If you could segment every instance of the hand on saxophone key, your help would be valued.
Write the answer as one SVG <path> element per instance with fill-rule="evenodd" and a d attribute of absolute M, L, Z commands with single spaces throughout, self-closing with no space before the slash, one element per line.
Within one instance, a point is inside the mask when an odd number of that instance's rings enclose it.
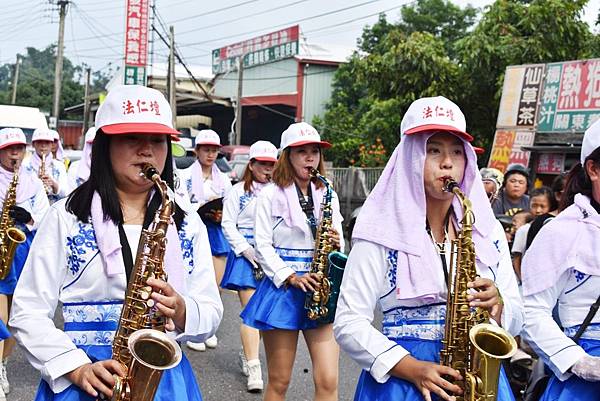
<path fill-rule="evenodd" d="M 491 317 L 499 323 L 500 323 L 500 316 L 502 309 L 502 299 L 498 290 L 494 282 L 490 279 L 478 277 L 474 281 L 467 284 L 468 287 L 476 290 L 477 291 L 467 296 L 467 298 L 471 307 L 479 307 L 488 310 Z"/>
<path fill-rule="evenodd" d="M 334 248 L 338 250 L 341 249 L 341 245 L 340 236 L 338 232 L 334 229 L 333 228 L 329 229 L 329 234 L 331 238 L 332 243 Z"/>
<path fill-rule="evenodd" d="M 113 387 L 115 383 L 114 375 L 124 377 L 128 374 L 126 368 L 117 361 L 111 359 L 109 360 L 99 361 L 94 363 L 90 363 L 80 366 L 66 375 L 69 380 L 88 394 L 94 397 L 98 397 L 100 393 L 107 397 L 111 397 Z"/>
<path fill-rule="evenodd" d="M 285 282 L 292 286 L 302 290 L 303 292 L 312 291 L 314 292 L 319 286 L 318 278 L 317 273 L 306 273 L 300 277 L 296 274 L 291 274 Z"/>
<path fill-rule="evenodd" d="M 431 362 L 418 360 L 410 355 L 407 355 L 398 362 L 390 372 L 394 376 L 407 380 L 413 383 L 421 393 L 425 401 L 432 401 L 431 394 L 436 394 L 441 400 L 450 401 L 454 401 L 456 398 L 448 393 L 462 395 L 462 389 L 457 385 L 445 379 L 445 377 L 456 380 L 463 380 L 459 372 L 452 368 Z"/>
<path fill-rule="evenodd" d="M 184 298 L 168 283 L 161 280 L 150 278 L 147 282 L 148 285 L 152 286 L 153 290 L 151 297 L 156 302 L 156 306 L 159 312 L 167 318 L 167 322 L 165 328 L 169 331 L 173 331 L 177 328 L 183 331 L 185 327 L 186 319 L 186 306 Z"/>

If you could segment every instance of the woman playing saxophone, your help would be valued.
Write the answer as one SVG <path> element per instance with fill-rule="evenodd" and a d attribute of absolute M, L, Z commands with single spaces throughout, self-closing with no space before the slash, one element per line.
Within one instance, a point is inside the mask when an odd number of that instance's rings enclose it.
<path fill-rule="evenodd" d="M 318 274 L 309 272 L 314 253 L 316 232 L 319 225 L 320 207 L 325 191 L 324 185 L 310 174 L 312 168 L 325 175 L 322 149 L 331 145 L 321 140 L 319 133 L 307 123 L 294 123 L 283 133 L 281 139 L 282 152 L 273 173 L 273 184 L 264 188 L 257 199 L 255 233 L 257 257 L 266 277 L 259 283 L 255 293 L 241 314 L 244 323 L 261 331 L 267 357 L 268 381 L 265 396 L 266 401 L 284 400 L 292 372 L 299 333 L 302 332 L 310 352 L 314 370 L 315 400 L 337 400 L 338 367 L 339 349 L 333 337 L 332 324 L 319 325 L 316 321 L 308 319 L 304 304 L 307 291 L 314 291 L 318 283 Z M 329 233 L 335 248 L 340 248 L 344 242 L 341 236 L 341 218 L 338 199 L 334 192 L 332 202 L 333 228 Z"/>
<path fill-rule="evenodd" d="M 489 312 L 493 321 L 515 335 L 520 332 L 523 321 L 522 308 L 508 248 L 502 228 L 493 215 L 477 169 L 476 156 L 469 142 L 473 139 L 466 131 L 465 119 L 457 105 L 443 97 L 416 99 L 405 113 L 401 126 L 402 138 L 360 213 L 353 234 L 353 245 L 346 266 L 337 307 L 334 329 L 338 344 L 364 369 L 357 385 L 355 400 L 428 400 L 459 400 L 463 393 L 460 384 L 464 380 L 459 371 L 439 363 L 447 318 L 446 306 L 448 295 L 450 256 L 450 241 L 461 237 L 464 219 L 462 205 L 454 194 L 446 191 L 445 182 L 452 178 L 472 203 L 472 238 L 476 255 L 475 265 L 477 276 L 465 282 L 466 309 L 478 307 Z M 506 377 L 501 375 L 496 400 L 508 401 L 513 399 Z M 384 313 L 381 332 L 371 325 L 377 305 Z"/>
<path fill-rule="evenodd" d="M 204 227 L 196 214 L 185 215 L 181 206 L 183 201 L 175 196 L 173 206 L 159 214 L 162 229 L 154 226 L 158 210 L 164 211 L 164 190 L 156 190 L 160 181 L 172 188 L 173 179 L 170 139 L 178 133 L 172 128 L 170 106 L 160 92 L 144 87 L 131 85 L 112 88 L 97 113 L 95 124 L 98 130 L 93 146 L 89 180 L 76 189 L 69 198 L 55 203 L 50 209 L 37 235 L 14 297 L 14 309 L 10 323 L 17 340 L 25 349 L 30 363 L 43 374 L 36 400 L 94 400 L 101 395 L 111 398 L 115 384 L 114 375 L 124 378 L 128 375 L 127 366 L 112 358 L 114 336 L 121 338 L 121 312 L 123 305 L 128 285 L 137 275 L 137 255 L 147 255 L 152 242 L 147 240 L 147 230 L 157 230 L 166 242 L 161 263 L 168 278 L 165 282 L 161 274 L 147 280 L 146 305 L 161 315 L 167 335 L 178 341 L 195 340 L 203 341 L 215 332 L 222 315 L 222 306 L 214 280 L 209 244 Z M 184 356 L 178 365 L 164 372 L 157 389 L 157 399 L 201 401 L 201 395 L 189 362 Z M 63 307 L 64 329 L 56 328 L 52 319 L 58 301 Z M 139 174 L 153 165 L 157 174 Z M 124 114 L 122 105 L 135 104 Z M 159 174 L 161 179 L 148 179 Z M 131 306 L 129 297 L 125 304 Z"/>

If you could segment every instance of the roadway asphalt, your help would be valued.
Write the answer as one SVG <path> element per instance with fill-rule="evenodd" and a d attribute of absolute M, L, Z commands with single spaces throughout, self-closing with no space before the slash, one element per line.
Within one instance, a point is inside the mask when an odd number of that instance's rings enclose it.
<path fill-rule="evenodd" d="M 225 314 L 217 334 L 219 341 L 218 348 L 204 352 L 195 352 L 183 347 L 193 366 L 205 401 L 257 401 L 262 400 L 262 394 L 253 394 L 246 392 L 246 379 L 241 373 L 238 363 L 238 353 L 240 349 L 239 330 L 239 317 L 240 307 L 236 293 L 230 292 L 223 292 L 223 301 L 225 308 Z M 11 392 L 7 397 L 7 401 L 32 401 L 39 382 L 39 375 L 25 359 L 22 349 L 17 349 L 9 361 L 8 366 L 8 373 L 11 386 Z M 299 343 L 296 362 L 290 387 L 287 396 L 288 401 L 311 401 L 314 389 L 312 381 L 311 366 L 307 349 L 301 336 Z M 352 400 L 360 368 L 342 352 L 340 360 L 340 376 L 339 401 Z M 263 378 L 266 383 L 266 363 L 264 357 L 264 351 L 260 350 L 263 369 Z"/>

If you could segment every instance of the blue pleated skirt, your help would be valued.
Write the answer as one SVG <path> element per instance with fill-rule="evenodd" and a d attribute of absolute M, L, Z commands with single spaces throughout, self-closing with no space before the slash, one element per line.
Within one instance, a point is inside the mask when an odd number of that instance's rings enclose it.
<path fill-rule="evenodd" d="M 0 341 L 4 340 L 9 337 L 10 337 L 10 333 L 7 328 L 5 324 L 1 319 L 0 322 Z"/>
<path fill-rule="evenodd" d="M 423 401 L 424 399 L 419 391 L 412 383 L 395 377 L 391 377 L 384 383 L 379 383 L 367 372 L 363 370 L 360 376 L 355 393 L 354 401 Z M 410 354 L 414 357 L 421 360 L 439 363 L 439 353 L 442 347 L 441 341 L 404 338 L 400 338 L 395 341 L 411 353 Z M 502 369 L 499 380 L 497 401 L 515 401 L 508 380 Z M 440 400 L 437 396 L 432 394 L 432 400 Z"/>
<path fill-rule="evenodd" d="M 191 366 L 187 357 L 183 353 L 183 357 L 179 365 L 169 370 L 164 371 L 154 401 L 202 401 L 202 397 Z M 78 387 L 74 385 L 72 385 L 60 393 L 54 394 L 46 382 L 42 380 L 38 388 L 35 401 L 45 401 L 49 400 L 62 401 L 96 401 L 95 397 L 90 396 Z M 110 358 L 112 353 L 111 346 L 83 346 L 78 348 L 83 349 L 93 362 Z"/>
<path fill-rule="evenodd" d="M 0 293 L 11 295 L 13 294 L 27 258 L 34 234 L 28 230 L 24 230 L 27 239 L 16 247 L 15 253 L 12 265 L 8 275 L 4 280 L 0 280 Z"/>
<path fill-rule="evenodd" d="M 552 376 L 544 393 L 539 401 L 588 401 L 600 399 L 600 382 L 588 382 L 574 375 L 565 381 L 561 381 L 554 376 Z M 590 355 L 600 357 L 600 340 L 580 339 L 578 344 Z"/>
<path fill-rule="evenodd" d="M 228 253 L 224 274 L 220 284 L 221 288 L 233 290 L 237 291 L 247 289 L 255 289 L 258 285 L 259 281 L 254 278 L 253 267 L 249 261 L 244 256 L 236 256 L 233 250 Z"/>
<path fill-rule="evenodd" d="M 264 278 L 259 284 L 255 292 L 249 302 L 240 315 L 244 323 L 249 326 L 261 330 L 283 329 L 288 330 L 303 330 L 318 328 L 318 322 L 308 319 L 306 310 L 304 308 L 306 294 L 301 290 L 291 286 L 278 288 L 273 283 L 269 278 Z"/>
<path fill-rule="evenodd" d="M 221 225 L 214 223 L 210 221 L 206 221 L 206 226 L 208 234 L 210 246 L 211 246 L 211 252 L 213 256 L 223 256 L 229 253 L 231 249 L 230 246 L 223 233 Z"/>

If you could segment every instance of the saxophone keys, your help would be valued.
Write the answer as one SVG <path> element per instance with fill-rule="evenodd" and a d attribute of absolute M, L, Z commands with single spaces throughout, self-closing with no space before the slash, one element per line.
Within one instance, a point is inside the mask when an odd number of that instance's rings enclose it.
<path fill-rule="evenodd" d="M 153 299 L 149 299 L 146 301 L 146 305 L 150 308 L 153 308 L 155 305 L 156 304 L 154 300 Z"/>

